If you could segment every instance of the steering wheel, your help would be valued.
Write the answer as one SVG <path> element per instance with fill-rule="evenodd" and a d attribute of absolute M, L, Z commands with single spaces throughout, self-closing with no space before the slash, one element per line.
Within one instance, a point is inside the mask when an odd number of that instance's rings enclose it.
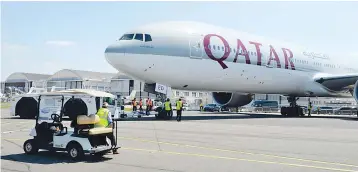
<path fill-rule="evenodd" d="M 53 119 L 53 124 L 55 122 L 59 123 L 62 122 L 62 118 L 61 120 L 60 115 L 56 114 L 52 114 L 51 117 L 52 121 Z"/>

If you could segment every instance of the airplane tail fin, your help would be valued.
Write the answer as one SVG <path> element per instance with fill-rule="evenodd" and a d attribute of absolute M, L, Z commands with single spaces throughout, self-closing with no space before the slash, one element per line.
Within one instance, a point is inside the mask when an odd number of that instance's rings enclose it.
<path fill-rule="evenodd" d="M 136 94 L 136 90 L 132 90 L 132 91 L 129 96 L 129 99 L 132 100 L 134 99 Z"/>

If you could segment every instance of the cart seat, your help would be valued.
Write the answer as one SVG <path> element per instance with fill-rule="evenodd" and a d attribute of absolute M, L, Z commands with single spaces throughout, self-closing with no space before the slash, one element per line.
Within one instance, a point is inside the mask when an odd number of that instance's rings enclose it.
<path fill-rule="evenodd" d="M 77 125 L 90 125 L 98 123 L 100 120 L 99 116 L 97 115 L 88 115 L 90 116 L 84 115 L 78 115 L 77 118 Z"/>
<path fill-rule="evenodd" d="M 113 129 L 112 131 L 112 128 L 93 128 L 89 130 L 88 133 L 90 135 L 97 135 L 101 134 L 112 133 Z"/>
<path fill-rule="evenodd" d="M 94 124 L 98 123 L 100 120 L 99 116 L 97 115 L 88 115 L 90 116 L 84 115 L 78 115 L 77 118 L 77 124 L 74 129 L 78 129 L 78 133 L 83 134 L 93 135 L 97 135 L 109 133 L 113 132 L 112 129 L 113 128 L 94 128 Z"/>

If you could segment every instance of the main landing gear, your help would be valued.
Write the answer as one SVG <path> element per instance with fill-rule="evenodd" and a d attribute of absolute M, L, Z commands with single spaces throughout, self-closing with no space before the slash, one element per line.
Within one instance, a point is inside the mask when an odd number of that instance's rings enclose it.
<path fill-rule="evenodd" d="M 281 115 L 286 116 L 299 117 L 300 115 L 302 118 L 305 114 L 303 113 L 303 109 L 301 107 L 297 105 L 297 100 L 300 98 L 293 96 L 289 96 L 287 99 L 290 104 L 290 106 L 288 107 L 281 107 Z"/>

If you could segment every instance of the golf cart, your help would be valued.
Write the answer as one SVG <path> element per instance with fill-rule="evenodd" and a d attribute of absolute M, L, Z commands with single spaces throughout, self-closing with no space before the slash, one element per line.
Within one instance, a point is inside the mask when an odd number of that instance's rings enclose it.
<path fill-rule="evenodd" d="M 36 117 L 36 122 L 35 129 L 34 127 L 29 135 L 34 137 L 24 142 L 23 148 L 26 154 L 35 154 L 41 149 L 52 151 L 67 151 L 69 156 L 74 160 L 79 160 L 87 153 L 94 155 L 103 155 L 113 149 L 118 149 L 118 145 L 112 145 L 107 136 L 113 134 L 114 126 L 116 137 L 117 135 L 117 122 L 116 118 L 113 118 L 114 124 L 112 128 L 94 128 L 95 123 L 99 122 L 99 117 L 96 113 L 99 107 L 97 106 L 96 100 L 100 99 L 109 98 L 116 99 L 114 95 L 105 92 L 84 90 L 67 90 L 65 91 L 60 91 L 44 93 L 40 94 L 38 100 L 38 114 Z M 64 112 L 64 102 L 67 100 L 76 97 L 80 97 L 86 103 L 86 111 L 81 111 L 82 113 L 77 114 L 75 119 L 73 119 L 70 127 L 74 129 L 68 129 L 63 123 L 62 119 Z M 119 115 L 111 115 L 115 117 Z"/>

